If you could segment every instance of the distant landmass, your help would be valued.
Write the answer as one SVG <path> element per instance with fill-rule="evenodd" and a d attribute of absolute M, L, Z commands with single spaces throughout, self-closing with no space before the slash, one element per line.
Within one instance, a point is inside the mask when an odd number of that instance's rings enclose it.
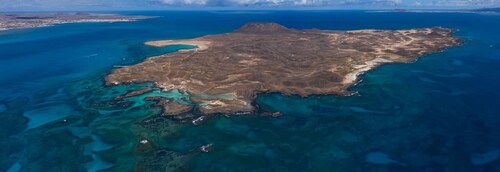
<path fill-rule="evenodd" d="M 362 30 L 344 31 L 322 30 L 314 29 L 302 30 L 290 29 L 276 23 L 249 23 L 230 33 L 204 36 L 198 38 L 182 40 L 167 40 L 146 42 L 147 45 L 160 47 L 169 45 L 184 44 L 198 46 L 196 48 L 149 58 L 138 64 L 114 69 L 106 78 L 106 84 L 111 85 L 133 83 L 153 82 L 165 91 L 177 90 L 189 93 L 192 104 L 184 104 L 170 100 L 164 100 L 160 97 L 149 97 L 163 107 L 165 115 L 180 115 L 195 111 L 203 114 L 226 113 L 230 114 L 252 112 L 256 109 L 252 103 L 258 93 L 269 92 L 278 92 L 288 95 L 336 94 L 345 95 L 350 93 L 346 89 L 358 81 L 357 76 L 384 63 L 405 62 L 411 62 L 423 55 L 443 50 L 448 47 L 460 44 L 461 40 L 452 36 L 453 30 L 439 27 L 402 30 Z"/>
<path fill-rule="evenodd" d="M 474 10 L 472 11 L 485 12 L 491 12 L 500 13 L 500 7 L 496 8 L 483 8 Z"/>
<path fill-rule="evenodd" d="M 135 21 L 135 20 L 151 18 L 150 16 L 126 16 L 114 14 L 103 14 L 83 13 L 78 13 L 4 13 L 0 13 L 0 30 L 7 30 L 16 29 L 31 28 L 49 26 L 66 23 L 91 22 L 122 22 Z"/>
<path fill-rule="evenodd" d="M 500 7 L 498 8 L 490 8 L 470 9 L 403 9 L 383 10 L 377 10 L 374 12 L 435 12 L 440 13 L 438 12 L 445 13 L 500 13 Z"/>

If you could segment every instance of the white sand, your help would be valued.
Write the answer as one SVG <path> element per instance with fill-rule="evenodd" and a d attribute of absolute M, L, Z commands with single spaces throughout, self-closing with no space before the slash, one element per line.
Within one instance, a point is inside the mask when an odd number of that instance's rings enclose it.
<path fill-rule="evenodd" d="M 208 49 L 211 43 L 210 41 L 192 40 L 162 40 L 160 41 L 153 41 L 145 42 L 145 44 L 150 46 L 161 47 L 171 45 L 190 45 L 197 46 L 196 50 L 203 50 Z"/>
<path fill-rule="evenodd" d="M 355 82 L 356 82 L 358 76 L 363 73 L 376 67 L 381 64 L 393 62 L 393 61 L 382 58 L 375 58 L 375 59 L 365 62 L 366 63 L 362 65 L 358 65 L 354 66 L 354 70 L 346 75 L 344 78 L 345 79 L 341 82 L 345 85 L 349 85 L 354 83 Z"/>

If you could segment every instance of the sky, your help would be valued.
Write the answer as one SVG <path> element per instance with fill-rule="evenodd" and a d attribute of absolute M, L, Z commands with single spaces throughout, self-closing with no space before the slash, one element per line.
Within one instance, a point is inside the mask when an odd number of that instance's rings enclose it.
<path fill-rule="evenodd" d="M 5 11 L 92 11 L 115 10 L 161 10 L 190 9 L 304 9 L 308 8 L 333 9 L 420 9 L 459 9 L 500 7 L 500 0 L 0 0 L 0 12 Z"/>

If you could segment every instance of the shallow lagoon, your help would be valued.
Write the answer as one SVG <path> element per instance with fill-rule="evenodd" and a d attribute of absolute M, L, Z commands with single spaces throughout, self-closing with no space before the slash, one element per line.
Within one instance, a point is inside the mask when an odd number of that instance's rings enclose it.
<path fill-rule="evenodd" d="M 357 11 L 278 11 L 274 12 L 178 11 L 174 12 L 141 12 L 140 14 L 163 16 L 159 18 L 127 23 L 90 23 L 68 24 L 44 28 L 0 32 L 0 105 L 1 129 L 0 145 L 0 171 L 19 168 L 23 171 L 94 171 L 102 169 L 109 171 L 154 170 L 240 171 L 251 169 L 266 171 L 328 171 L 332 169 L 343 171 L 500 171 L 498 152 L 500 148 L 500 106 L 500 79 L 497 75 L 500 62 L 500 15 L 448 13 L 380 13 Z M 107 87 L 103 85 L 103 78 L 113 66 L 133 64 L 147 57 L 191 47 L 178 45 L 161 48 L 143 46 L 144 41 L 160 39 L 190 38 L 204 35 L 231 31 L 248 21 L 274 21 L 293 28 L 348 29 L 393 29 L 442 26 L 457 29 L 456 35 L 466 40 L 464 45 L 424 57 L 411 64 L 389 64 L 364 74 L 363 81 L 350 89 L 357 94 L 347 97 L 332 96 L 289 97 L 276 93 L 259 95 L 255 102 L 264 111 L 281 111 L 283 116 L 274 118 L 257 114 L 230 116 L 211 116 L 198 125 L 180 122 L 159 116 L 159 108 L 151 108 L 152 102 L 143 101 L 144 94 L 121 102 L 112 102 L 113 98 L 129 91 L 153 87 L 149 83 Z M 164 93 L 157 90 L 147 94 L 181 97 L 189 95 Z M 214 144 L 208 154 L 200 151 L 199 146 Z M 147 139 L 146 145 L 140 142 Z"/>

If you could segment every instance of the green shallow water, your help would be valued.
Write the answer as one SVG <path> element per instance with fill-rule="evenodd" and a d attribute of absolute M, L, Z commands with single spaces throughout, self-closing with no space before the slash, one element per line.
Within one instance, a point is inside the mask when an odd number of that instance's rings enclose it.
<path fill-rule="evenodd" d="M 0 157 L 0 171 L 244 171 L 499 171 L 500 157 L 499 121 L 500 80 L 497 76 L 500 56 L 499 15 L 448 13 L 375 13 L 359 11 L 309 11 L 221 12 L 215 11 L 179 12 L 143 12 L 139 14 L 163 16 L 159 18 L 128 23 L 71 24 L 45 28 L 0 32 Z M 363 75 L 363 81 L 349 89 L 357 94 L 350 96 L 285 96 L 278 93 L 260 94 L 254 102 L 263 111 L 281 111 L 283 115 L 277 118 L 256 114 L 227 116 L 221 115 L 210 116 L 197 125 L 160 116 L 160 108 L 153 107 L 154 102 L 143 101 L 146 96 L 157 96 L 174 99 L 188 105 L 190 94 L 175 91 L 169 92 L 154 91 L 117 102 L 113 98 L 131 91 L 154 87 L 152 83 L 104 86 L 103 79 L 112 67 L 137 63 L 147 57 L 194 47 L 180 45 L 161 48 L 146 47 L 143 42 L 148 40 L 186 38 L 231 31 L 247 21 L 275 21 L 292 28 L 349 29 L 395 29 L 440 26 L 458 29 L 457 36 L 465 39 L 464 45 L 426 56 L 411 64 L 388 64 Z M 214 97 L 232 99 L 231 95 L 198 95 L 203 98 Z M 209 153 L 199 150 L 203 145 L 211 145 Z"/>

